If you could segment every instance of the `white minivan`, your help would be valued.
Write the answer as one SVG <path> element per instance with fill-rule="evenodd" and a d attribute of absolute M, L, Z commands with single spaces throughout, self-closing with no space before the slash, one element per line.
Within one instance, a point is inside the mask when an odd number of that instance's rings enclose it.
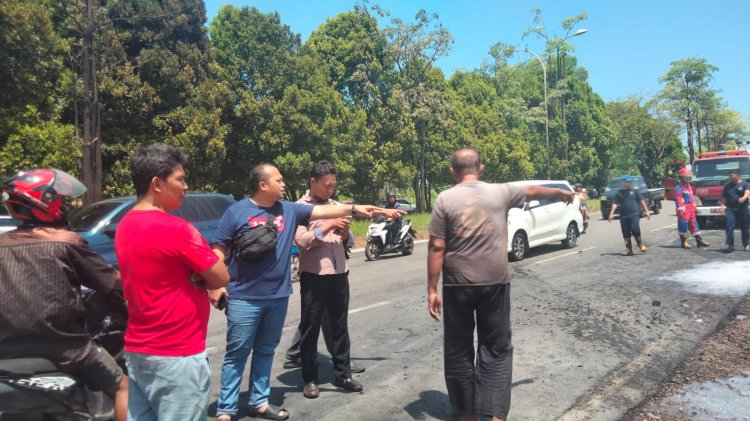
<path fill-rule="evenodd" d="M 521 207 L 510 209 L 508 216 L 508 250 L 510 261 L 520 261 L 526 256 L 530 248 L 543 244 L 557 241 L 561 241 L 563 248 L 571 248 L 575 246 L 583 225 L 583 220 L 579 208 L 579 199 L 576 194 L 573 204 L 567 205 L 563 202 L 548 199 L 527 201 Z M 516 186 L 535 185 L 574 191 L 568 182 L 563 180 L 528 180 L 507 183 Z"/>

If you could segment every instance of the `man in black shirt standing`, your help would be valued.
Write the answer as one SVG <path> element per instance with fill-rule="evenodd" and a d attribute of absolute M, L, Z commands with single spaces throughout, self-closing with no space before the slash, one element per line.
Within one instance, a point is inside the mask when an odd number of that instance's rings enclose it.
<path fill-rule="evenodd" d="M 635 238 L 638 246 L 641 252 L 645 253 L 647 249 L 646 245 L 642 241 L 640 228 L 641 206 L 647 219 L 650 219 L 648 208 L 639 191 L 631 188 L 631 181 L 630 177 L 626 176 L 622 178 L 622 187 L 617 193 L 608 218 L 611 223 L 616 209 L 620 207 L 620 223 L 622 232 L 626 247 L 622 254 L 624 256 L 633 256 L 631 236 Z"/>
<path fill-rule="evenodd" d="M 726 217 L 726 243 L 725 252 L 734 252 L 734 236 L 733 232 L 736 226 L 739 226 L 741 232 L 742 244 L 745 251 L 750 251 L 750 234 L 748 226 L 748 199 L 750 196 L 750 183 L 746 182 L 741 179 L 739 170 L 734 169 L 729 172 L 730 181 L 724 185 L 723 194 L 721 200 L 721 208 Z"/>

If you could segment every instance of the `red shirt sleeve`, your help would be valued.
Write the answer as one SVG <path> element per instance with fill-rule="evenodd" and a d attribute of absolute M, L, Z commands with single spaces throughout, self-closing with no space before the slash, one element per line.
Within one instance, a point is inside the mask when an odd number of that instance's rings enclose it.
<path fill-rule="evenodd" d="M 192 224 L 186 223 L 182 231 L 183 239 L 174 243 L 177 247 L 177 252 L 184 264 L 196 273 L 200 274 L 208 269 L 218 262 L 219 259 L 199 232 Z"/>

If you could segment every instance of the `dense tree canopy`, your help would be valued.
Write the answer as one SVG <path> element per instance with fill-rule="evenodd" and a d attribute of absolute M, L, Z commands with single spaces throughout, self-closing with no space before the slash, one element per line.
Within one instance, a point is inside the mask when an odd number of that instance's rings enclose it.
<path fill-rule="evenodd" d="M 491 59 L 482 67 L 446 75 L 434 63 L 451 50 L 452 38 L 437 16 L 422 10 L 411 20 L 393 16 L 365 2 L 326 20 L 303 42 L 278 13 L 264 13 L 253 7 L 223 6 L 208 25 L 203 0 L 63 0 L 52 2 L 5 0 L 0 7 L 0 177 L 28 167 L 50 166 L 103 179 L 89 186 L 107 196 L 133 193 L 128 167 L 131 154 L 139 146 L 163 141 L 180 146 L 189 156 L 188 176 L 192 190 L 221 191 L 240 197 L 249 194 L 248 173 L 259 162 L 275 162 L 285 176 L 291 200 L 305 192 L 310 164 L 319 159 L 331 159 L 339 168 L 339 196 L 365 202 L 379 201 L 387 188 L 414 199 L 420 209 L 428 209 L 436 192 L 451 184 L 447 168 L 452 150 L 469 145 L 481 152 L 488 181 L 502 181 L 548 177 L 566 179 L 594 187 L 624 173 L 640 173 L 652 184 L 658 183 L 664 162 L 692 158 L 696 151 L 736 147 L 749 139 L 747 118 L 728 108 L 710 83 L 720 70 L 700 57 L 675 61 L 660 80 L 665 86 L 655 98 L 634 98 L 606 104 L 589 85 L 587 71 L 577 60 L 569 40 L 586 17 L 585 12 L 560 22 L 561 35 L 544 25 L 540 9 L 534 11 L 534 24 L 518 38 L 537 37 L 547 43 L 540 55 L 547 73 L 548 100 L 545 105 L 543 67 L 534 59 L 513 65 L 507 58 L 524 54 L 523 48 L 501 39 L 489 52 Z M 545 114 L 549 117 L 549 149 L 545 138 Z"/>

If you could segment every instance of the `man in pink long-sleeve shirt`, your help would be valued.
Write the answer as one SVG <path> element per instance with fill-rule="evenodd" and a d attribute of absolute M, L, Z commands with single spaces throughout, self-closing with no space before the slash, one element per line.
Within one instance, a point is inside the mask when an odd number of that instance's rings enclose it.
<path fill-rule="evenodd" d="M 303 392 L 305 397 L 312 399 L 319 397 L 319 380 L 316 360 L 318 339 L 324 311 L 326 312 L 331 324 L 332 347 L 331 351 L 334 371 L 333 385 L 352 392 L 360 392 L 364 389 L 361 384 L 352 378 L 350 359 L 350 343 L 348 331 L 348 313 L 349 297 L 348 268 L 345 247 L 353 242 L 349 229 L 351 217 L 314 221 L 305 226 L 298 227 L 295 238 L 300 254 L 301 321 L 300 325 L 302 374 L 305 384 Z M 311 205 L 337 204 L 332 198 L 336 185 L 336 169 L 329 161 L 320 161 L 313 166 L 310 175 L 310 191 L 297 202 Z"/>

